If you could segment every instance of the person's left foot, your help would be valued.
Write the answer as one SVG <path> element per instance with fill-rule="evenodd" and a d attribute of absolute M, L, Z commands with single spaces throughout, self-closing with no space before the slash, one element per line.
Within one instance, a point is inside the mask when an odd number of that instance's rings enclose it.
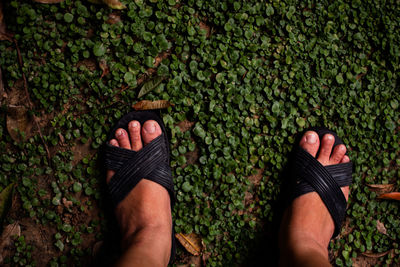
<path fill-rule="evenodd" d="M 115 212 L 120 226 L 123 237 L 123 247 L 129 246 L 135 234 L 143 229 L 150 229 L 149 233 L 157 234 L 166 248 L 167 253 L 165 256 L 168 262 L 170 255 L 171 247 L 172 225 L 170 198 L 168 191 L 162 186 L 144 177 L 118 205 Z M 121 128 L 116 130 L 115 139 L 110 140 L 110 145 L 132 150 L 138 151 L 148 144 L 157 137 L 161 135 L 162 131 L 159 124 L 153 120 L 149 120 L 144 123 L 142 129 L 139 121 L 131 121 L 128 126 L 129 133 L 125 130 Z M 114 174 L 113 170 L 107 170 L 107 184 Z"/>

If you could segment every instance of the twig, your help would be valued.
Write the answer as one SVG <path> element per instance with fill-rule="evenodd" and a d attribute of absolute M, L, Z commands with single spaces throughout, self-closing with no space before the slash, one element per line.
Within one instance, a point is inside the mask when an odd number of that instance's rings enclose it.
<path fill-rule="evenodd" d="M 11 38 L 14 43 L 17 51 L 18 59 L 24 83 L 24 88 L 25 92 L 28 102 L 29 108 L 32 110 L 34 106 L 33 105 L 31 101 L 28 89 L 28 85 L 26 77 L 23 70 L 23 65 L 22 58 L 18 44 L 16 38 Z M 47 145 L 45 141 L 40 127 L 36 115 L 32 112 L 33 119 L 37 128 L 42 142 L 45 148 L 47 154 L 49 165 L 51 165 L 51 156 Z"/>

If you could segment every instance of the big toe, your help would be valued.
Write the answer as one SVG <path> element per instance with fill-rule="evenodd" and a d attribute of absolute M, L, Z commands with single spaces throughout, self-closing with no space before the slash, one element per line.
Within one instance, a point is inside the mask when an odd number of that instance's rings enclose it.
<path fill-rule="evenodd" d="M 313 131 L 307 131 L 303 136 L 300 141 L 300 146 L 314 157 L 315 157 L 318 151 L 319 147 L 319 137 L 317 133 Z"/>
<path fill-rule="evenodd" d="M 143 124 L 142 131 L 142 137 L 144 144 L 145 145 L 149 143 L 157 137 L 161 135 L 162 131 L 159 124 L 156 121 L 152 120 L 148 120 Z"/>

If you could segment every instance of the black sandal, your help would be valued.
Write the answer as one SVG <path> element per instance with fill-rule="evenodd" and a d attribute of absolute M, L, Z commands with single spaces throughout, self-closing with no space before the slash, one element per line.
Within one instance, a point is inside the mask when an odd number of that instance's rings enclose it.
<path fill-rule="evenodd" d="M 104 149 L 105 167 L 110 170 L 114 170 L 115 173 L 108 184 L 109 192 L 115 208 L 142 179 L 147 179 L 162 185 L 168 191 L 171 201 L 171 211 L 176 200 L 175 197 L 173 181 L 170 166 L 170 159 L 169 142 L 167 136 L 165 127 L 161 118 L 155 111 L 133 111 L 122 117 L 112 130 L 109 135 Z M 131 120 L 136 120 L 142 125 L 149 120 L 154 120 L 161 126 L 162 134 L 145 146 L 138 152 L 110 145 L 109 140 L 114 139 L 115 131 L 119 128 L 124 128 L 128 133 L 128 125 Z M 176 247 L 173 226 L 172 228 L 172 242 L 170 264 L 174 259 Z"/>
<path fill-rule="evenodd" d="M 352 162 L 345 163 L 341 163 L 333 165 L 324 166 L 314 157 L 307 152 L 302 147 L 298 146 L 291 165 L 290 176 L 293 180 L 293 184 L 291 198 L 292 200 L 300 196 L 310 192 L 317 192 L 321 198 L 330 213 L 335 225 L 335 230 L 332 238 L 336 237 L 339 233 L 346 214 L 347 201 L 341 190 L 341 187 L 349 186 L 352 182 Z M 316 132 L 321 140 L 324 135 L 328 133 L 333 135 L 335 139 L 334 147 L 339 144 L 343 144 L 342 140 L 333 132 L 325 128 L 319 127 L 308 129 Z"/>

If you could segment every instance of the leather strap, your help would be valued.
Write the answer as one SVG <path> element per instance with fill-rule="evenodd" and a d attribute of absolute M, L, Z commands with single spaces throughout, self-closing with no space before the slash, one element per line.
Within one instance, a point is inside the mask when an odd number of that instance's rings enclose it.
<path fill-rule="evenodd" d="M 145 146 L 138 152 L 117 147 L 107 144 L 105 148 L 105 164 L 107 169 L 117 171 L 111 179 L 108 185 L 111 197 L 115 206 L 126 197 L 127 194 L 144 178 L 158 183 L 167 189 L 171 196 L 174 196 L 174 190 L 172 180 L 171 171 L 166 153 L 167 153 L 166 145 L 164 139 L 164 132 L 161 135 Z M 172 197 L 170 202 L 174 202 L 174 197 Z"/>

